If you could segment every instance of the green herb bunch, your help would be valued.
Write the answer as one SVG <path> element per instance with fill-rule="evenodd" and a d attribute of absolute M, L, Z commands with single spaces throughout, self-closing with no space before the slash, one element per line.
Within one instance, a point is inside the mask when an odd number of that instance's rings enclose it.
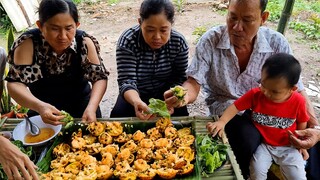
<path fill-rule="evenodd" d="M 216 169 L 222 166 L 223 164 L 227 159 L 227 146 L 224 144 L 222 142 L 218 137 L 212 138 L 211 135 L 207 134 L 203 135 L 204 134 L 201 134 L 196 137 L 197 156 L 201 169 L 202 176 L 207 177 L 209 176 L 207 175 L 213 173 Z"/>

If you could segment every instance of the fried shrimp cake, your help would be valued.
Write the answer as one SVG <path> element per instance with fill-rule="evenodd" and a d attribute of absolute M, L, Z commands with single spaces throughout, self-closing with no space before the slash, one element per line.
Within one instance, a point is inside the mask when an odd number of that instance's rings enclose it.
<path fill-rule="evenodd" d="M 190 162 L 195 159 L 194 150 L 190 147 L 179 147 L 176 152 L 176 153 L 178 157 L 178 158 L 182 158 Z"/>
<path fill-rule="evenodd" d="M 150 165 L 147 163 L 148 162 L 142 159 L 138 159 L 136 160 L 135 160 L 132 167 L 133 167 L 133 169 L 139 172 L 141 171 L 145 171 L 150 168 Z"/>
<path fill-rule="evenodd" d="M 159 118 L 156 122 L 156 126 L 159 130 L 160 132 L 164 132 L 164 130 L 168 127 L 173 127 L 173 124 L 172 124 L 170 119 L 168 118 Z"/>
<path fill-rule="evenodd" d="M 62 159 L 58 158 L 56 159 L 55 159 L 50 162 L 51 164 L 50 163 L 50 168 L 54 169 L 58 169 L 58 168 L 66 166 L 68 163 L 68 161 L 64 162 L 59 161 Z"/>
<path fill-rule="evenodd" d="M 93 155 L 91 154 L 97 154 L 101 151 L 98 150 L 102 147 L 102 144 L 98 143 L 92 143 L 94 144 L 86 145 L 85 146 L 85 152 L 86 150 L 89 154 Z"/>
<path fill-rule="evenodd" d="M 80 171 L 81 167 L 81 163 L 77 161 L 75 162 L 74 162 L 70 164 L 68 164 L 65 168 L 65 172 L 67 173 L 71 173 L 75 175 L 77 175 Z"/>
<path fill-rule="evenodd" d="M 98 165 L 96 168 L 97 175 L 97 179 L 99 180 L 103 180 L 108 179 L 113 175 L 113 170 L 109 167 L 111 166 L 105 165 Z"/>
<path fill-rule="evenodd" d="M 137 150 L 137 146 L 133 140 L 129 140 L 129 141 L 125 143 L 125 144 L 121 146 L 120 150 L 122 150 L 127 148 L 132 152 L 130 153 L 135 153 Z"/>
<path fill-rule="evenodd" d="M 137 177 L 137 172 L 133 170 L 129 170 L 131 171 L 123 172 L 125 173 L 121 174 L 120 173 L 119 180 L 135 180 Z"/>
<path fill-rule="evenodd" d="M 177 129 L 174 127 L 167 127 L 164 132 L 165 138 L 173 140 L 178 137 Z"/>
<path fill-rule="evenodd" d="M 190 127 L 185 127 L 181 129 L 180 129 L 177 131 L 178 135 L 178 137 L 182 137 L 187 135 L 191 135 L 192 134 L 191 129 Z"/>
<path fill-rule="evenodd" d="M 182 175 L 186 175 L 192 173 L 194 169 L 194 164 L 189 163 L 187 164 L 180 169 L 178 170 L 177 174 Z"/>
<path fill-rule="evenodd" d="M 174 144 L 176 147 L 180 147 L 182 146 L 186 147 L 190 146 L 194 143 L 195 137 L 192 135 L 185 135 L 185 136 L 177 138 L 174 140 Z"/>
<path fill-rule="evenodd" d="M 101 158 L 100 164 L 105 165 L 109 165 L 107 166 L 112 167 L 114 164 L 114 160 L 112 154 L 108 152 L 104 153 L 102 156 L 102 160 Z"/>
<path fill-rule="evenodd" d="M 97 121 L 95 122 L 88 123 L 90 124 L 88 126 L 87 129 L 93 136 L 98 136 L 105 131 L 106 127 L 106 124 L 102 122 Z"/>
<path fill-rule="evenodd" d="M 167 148 L 160 148 L 162 149 L 157 149 L 154 153 L 154 159 L 157 160 L 162 160 L 166 159 L 169 154 L 169 150 L 168 152 Z"/>
<path fill-rule="evenodd" d="M 146 171 L 138 172 L 138 175 L 137 175 L 139 179 L 144 180 L 151 180 L 157 175 L 156 170 L 155 170 L 151 168 L 147 169 Z"/>
<path fill-rule="evenodd" d="M 106 122 L 106 132 L 112 136 L 118 136 L 122 134 L 123 132 L 123 128 L 121 123 L 119 122 Z"/>
<path fill-rule="evenodd" d="M 148 148 L 153 149 L 154 145 L 153 141 L 150 139 L 142 139 L 139 144 L 139 147 L 142 148 Z"/>
<path fill-rule="evenodd" d="M 125 160 L 126 161 L 130 164 L 134 161 L 134 156 L 131 152 L 129 148 L 126 148 L 122 150 L 121 149 L 120 153 L 118 153 L 116 158 L 115 161 L 116 164 Z"/>
<path fill-rule="evenodd" d="M 154 140 L 158 140 L 156 139 L 162 138 L 162 134 L 159 132 L 158 128 L 154 127 L 152 128 L 147 131 L 147 136 L 148 134 L 149 139 Z"/>
<path fill-rule="evenodd" d="M 85 148 L 86 142 L 82 137 L 75 136 L 74 138 L 73 136 L 71 143 L 71 147 L 76 150 L 81 150 Z"/>
<path fill-rule="evenodd" d="M 108 145 L 113 143 L 113 137 L 109 134 L 107 132 L 103 132 L 99 135 L 98 140 L 101 144 Z"/>
<path fill-rule="evenodd" d="M 54 173 L 50 173 L 50 179 L 55 180 L 64 180 L 75 179 L 76 177 L 74 174 L 61 172 L 52 172 Z"/>
<path fill-rule="evenodd" d="M 77 176 L 76 180 L 90 180 L 97 179 L 96 164 L 89 164 L 85 166 L 84 166 L 83 170 L 79 172 L 79 174 Z"/>
<path fill-rule="evenodd" d="M 150 162 L 152 159 L 154 155 L 152 149 L 148 148 L 139 148 L 137 151 L 137 153 L 136 158 L 139 159 L 143 159 L 147 161 L 148 162 Z"/>
<path fill-rule="evenodd" d="M 103 158 L 104 154 L 105 153 L 111 153 L 114 159 L 119 152 L 119 146 L 116 144 L 110 144 L 102 148 L 100 148 L 100 153 Z"/>
<path fill-rule="evenodd" d="M 172 146 L 172 140 L 165 138 L 160 138 L 158 139 L 154 142 L 155 146 L 157 149 L 162 148 L 166 148 L 164 147 L 168 148 L 171 148 Z"/>
<path fill-rule="evenodd" d="M 119 136 L 114 138 L 114 141 L 121 144 L 125 143 L 132 139 L 132 134 L 126 134 L 126 132 L 123 132 L 123 133 L 119 135 Z"/>
<path fill-rule="evenodd" d="M 67 144 L 65 143 L 61 143 L 57 145 L 53 150 L 53 154 L 57 157 L 61 157 L 70 152 L 71 147 Z"/>
<path fill-rule="evenodd" d="M 125 179 L 132 180 L 136 179 L 137 173 L 137 172 L 130 167 L 129 163 L 126 160 L 118 163 L 117 164 L 114 171 L 113 172 L 114 175 L 120 179 Z"/>
<path fill-rule="evenodd" d="M 132 139 L 137 142 L 138 142 L 145 138 L 146 136 L 146 134 L 145 133 L 140 131 L 139 129 L 138 131 L 136 131 L 133 135 Z"/>
<path fill-rule="evenodd" d="M 161 169 L 157 169 L 157 173 L 161 178 L 166 179 L 173 179 L 176 175 L 178 171 L 174 169 L 170 168 L 159 168 Z"/>
<path fill-rule="evenodd" d="M 97 141 L 97 137 L 92 135 L 93 134 L 89 134 L 87 135 L 83 135 L 83 138 L 86 142 L 86 144 L 89 144 L 87 145 L 95 143 Z"/>

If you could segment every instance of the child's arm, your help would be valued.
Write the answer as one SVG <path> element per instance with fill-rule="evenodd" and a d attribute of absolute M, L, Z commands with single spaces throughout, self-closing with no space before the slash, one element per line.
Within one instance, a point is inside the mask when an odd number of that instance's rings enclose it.
<path fill-rule="evenodd" d="M 217 122 L 211 122 L 207 123 L 207 129 L 212 136 L 215 136 L 217 133 L 221 137 L 225 126 L 239 111 L 233 103 L 232 105 L 227 108 Z"/>
<path fill-rule="evenodd" d="M 297 130 L 303 130 L 307 128 L 307 122 L 300 122 L 302 123 L 297 123 Z"/>

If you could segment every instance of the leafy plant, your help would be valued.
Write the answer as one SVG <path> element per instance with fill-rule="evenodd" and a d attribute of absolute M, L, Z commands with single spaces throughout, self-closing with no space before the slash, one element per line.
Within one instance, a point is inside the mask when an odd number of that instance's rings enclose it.
<path fill-rule="evenodd" d="M 320 50 L 320 44 L 315 43 L 311 44 L 311 47 L 310 48 L 314 50 Z"/>
<path fill-rule="evenodd" d="M 10 51 L 12 45 L 14 41 L 14 33 L 12 25 L 8 30 L 7 33 L 7 52 L 9 52 L 9 49 Z"/>
<path fill-rule="evenodd" d="M 268 20 L 272 22 L 275 22 L 280 19 L 281 14 L 283 6 L 284 6 L 284 1 L 278 0 L 271 0 L 273 1 L 268 1 L 267 8 L 265 9 L 270 12 L 269 15 Z"/>
<path fill-rule="evenodd" d="M 213 139 L 210 135 L 206 134 L 199 134 L 196 138 L 197 156 L 201 169 L 202 176 L 208 177 L 208 173 L 209 174 L 213 173 L 216 169 L 222 166 L 223 164 L 227 159 L 227 147 L 216 135 Z"/>
<path fill-rule="evenodd" d="M 177 7 L 177 11 L 180 13 L 182 13 L 184 9 L 183 7 L 186 2 L 186 0 L 173 0 L 174 5 Z"/>
<path fill-rule="evenodd" d="M 6 87 L 4 85 L 1 99 L 1 106 L 2 114 L 5 114 L 10 112 L 12 108 L 13 104 L 11 101 L 11 99 L 10 95 L 9 95 Z"/>
<path fill-rule="evenodd" d="M 108 3 L 109 5 L 116 4 L 120 1 L 118 0 L 108 0 Z"/>
<path fill-rule="evenodd" d="M 80 4 L 83 0 L 72 0 L 76 5 Z"/>
<path fill-rule="evenodd" d="M 294 30 L 302 32 L 306 37 L 308 39 L 312 39 L 316 40 L 320 39 L 320 19 L 318 16 L 314 15 L 310 17 L 309 21 L 305 22 L 300 22 L 298 21 L 289 23 L 289 28 L 294 29 Z"/>
<path fill-rule="evenodd" d="M 12 23 L 9 17 L 1 4 L 0 2 L 0 29 L 3 34 L 12 26 Z"/>
<path fill-rule="evenodd" d="M 2 85 L 0 85 L 4 88 L 2 89 L 1 104 L 0 102 L 2 112 L 3 114 L 8 113 L 11 111 L 12 111 L 13 103 L 12 103 L 10 95 L 9 95 L 4 81 L 1 81 Z M 7 50 L 8 52 L 10 48 L 14 41 L 14 37 L 13 28 L 11 27 L 7 32 Z M 0 77 L 4 79 L 5 75 L 6 77 L 7 67 L 4 68 L 6 68 L 5 70 L 4 77 Z"/>
<path fill-rule="evenodd" d="M 197 28 L 193 31 L 192 35 L 196 35 L 197 36 L 196 41 L 197 43 L 202 36 L 207 30 L 208 29 L 204 26 L 198 26 L 200 27 L 195 27 Z"/>
<path fill-rule="evenodd" d="M 100 1 L 101 0 L 71 0 L 77 5 L 78 5 L 82 3 L 88 4 L 89 5 L 94 4 Z"/>

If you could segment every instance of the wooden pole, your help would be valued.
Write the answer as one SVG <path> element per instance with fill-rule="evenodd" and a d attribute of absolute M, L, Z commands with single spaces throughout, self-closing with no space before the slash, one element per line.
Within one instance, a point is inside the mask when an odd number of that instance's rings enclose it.
<path fill-rule="evenodd" d="M 32 24 L 26 11 L 26 10 L 20 0 L 16 0 L 25 18 L 29 27 L 33 25 Z"/>
<path fill-rule="evenodd" d="M 292 13 L 293 8 L 295 0 L 286 0 L 279 22 L 278 26 L 277 31 L 283 34 L 285 33 L 286 27 L 290 18 L 290 17 Z"/>

